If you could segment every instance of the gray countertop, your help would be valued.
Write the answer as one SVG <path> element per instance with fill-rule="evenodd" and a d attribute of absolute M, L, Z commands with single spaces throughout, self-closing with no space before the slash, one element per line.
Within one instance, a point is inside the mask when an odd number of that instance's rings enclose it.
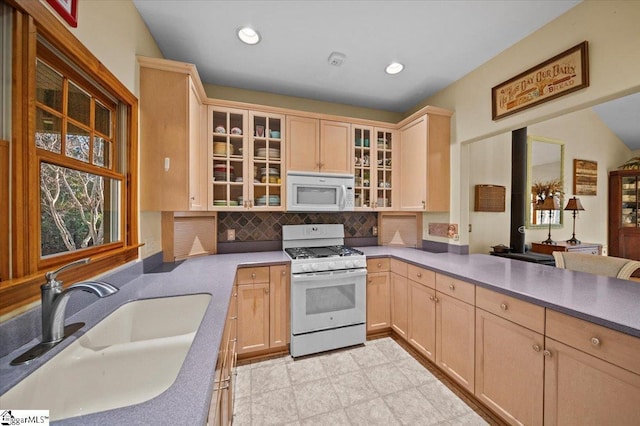
<path fill-rule="evenodd" d="M 237 267 L 275 264 L 288 262 L 288 257 L 282 252 L 268 252 L 219 255 L 190 259 L 169 272 L 144 274 L 126 284 L 113 296 L 98 300 L 89 307 L 68 318 L 67 322 L 85 321 L 85 331 L 126 302 L 139 299 L 199 293 L 210 293 L 212 299 L 175 383 L 161 395 L 141 404 L 63 420 L 58 424 L 79 425 L 116 423 L 137 424 L 205 424 L 213 387 L 213 375 L 235 273 Z M 548 266 L 485 255 L 460 255 L 445 253 L 436 254 L 414 249 L 380 246 L 359 248 L 369 257 L 390 256 L 471 282 L 478 285 L 553 309 L 636 336 L 640 338 L 640 284 L 626 281 L 564 270 Z M 0 394 L 5 392 L 75 340 L 72 336 L 42 358 L 26 366 L 11 367 L 8 362 L 37 342 L 35 340 L 0 359 Z"/>
<path fill-rule="evenodd" d="M 459 255 L 447 253 L 435 254 L 413 249 L 379 246 L 381 247 L 366 247 L 361 250 L 368 256 L 391 256 L 471 282 L 477 285 L 549 308 L 638 337 L 640 337 L 640 283 L 561 269 L 550 266 L 482 254 L 468 255 Z"/>

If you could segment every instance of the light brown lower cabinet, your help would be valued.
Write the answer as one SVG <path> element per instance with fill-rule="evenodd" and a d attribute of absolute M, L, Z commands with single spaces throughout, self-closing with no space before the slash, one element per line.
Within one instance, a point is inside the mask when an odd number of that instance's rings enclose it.
<path fill-rule="evenodd" d="M 235 374 L 235 370 L 237 359 L 237 294 L 234 289 L 230 301 L 222 339 L 219 351 L 215 370 L 214 389 L 210 405 L 207 425 L 212 426 L 216 426 L 231 425 L 233 417 L 233 402 Z"/>
<path fill-rule="evenodd" d="M 473 393 L 475 380 L 474 367 L 475 341 L 475 290 L 472 284 L 456 280 L 454 284 L 448 277 L 414 265 L 407 265 L 407 279 L 392 272 L 392 324 L 394 331 L 406 330 L 406 335 L 400 335 L 420 353 L 433 362 L 462 386 Z M 406 328 L 401 327 L 406 314 Z M 441 286 L 446 280 L 446 287 Z M 435 290 L 440 286 L 442 291 Z"/>
<path fill-rule="evenodd" d="M 405 277 L 393 272 L 390 275 L 390 284 L 391 302 L 390 306 L 391 312 L 391 328 L 400 336 L 407 341 L 408 319 L 407 305 L 408 301 L 408 279 Z"/>
<path fill-rule="evenodd" d="M 270 266 L 269 301 L 269 347 L 272 348 L 286 347 L 290 340 L 290 311 L 289 307 L 290 293 L 290 285 L 289 270 L 286 265 L 277 265 L 275 266 Z"/>
<path fill-rule="evenodd" d="M 544 335 L 480 309 L 476 309 L 476 370 L 475 396 L 510 424 L 517 425 L 541 425 L 543 421 L 544 358 L 543 353 Z"/>
<path fill-rule="evenodd" d="M 369 258 L 367 262 L 366 308 L 366 328 L 367 334 L 375 334 L 381 332 L 388 331 L 391 326 L 390 295 L 390 258 Z"/>
<path fill-rule="evenodd" d="M 367 274 L 366 299 L 366 308 L 367 314 L 366 327 L 367 333 L 370 333 L 389 329 L 391 325 L 391 318 L 389 298 L 390 294 L 390 279 L 389 272 L 375 272 Z"/>
<path fill-rule="evenodd" d="M 236 281 L 238 312 L 238 354 L 243 355 L 260 351 L 285 348 L 290 339 L 289 308 L 289 272 L 287 265 L 276 265 L 268 267 L 242 268 L 238 269 Z"/>
<path fill-rule="evenodd" d="M 576 318 L 547 309 L 546 316 L 544 421 L 545 425 L 640 425 L 640 339 Z"/>
<path fill-rule="evenodd" d="M 470 392 L 474 392 L 475 375 L 474 371 L 475 337 L 475 306 L 436 291 L 436 364 L 444 371 L 466 389 Z"/>
<path fill-rule="evenodd" d="M 545 368 L 544 425 L 605 425 L 628 426 L 640 424 L 640 376 L 622 368 L 546 337 L 545 342 L 546 357 Z"/>
<path fill-rule="evenodd" d="M 408 313 L 409 317 L 408 324 L 408 341 L 415 349 L 432 362 L 436 362 L 436 329 L 435 325 L 436 319 L 436 315 L 435 290 L 415 281 L 409 280 L 409 284 Z"/>

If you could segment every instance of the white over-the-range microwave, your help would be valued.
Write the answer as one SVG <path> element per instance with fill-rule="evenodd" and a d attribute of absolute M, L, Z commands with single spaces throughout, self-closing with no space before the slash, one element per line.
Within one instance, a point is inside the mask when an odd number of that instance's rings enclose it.
<path fill-rule="evenodd" d="M 329 212 L 350 211 L 354 211 L 354 176 L 345 174 L 303 172 L 289 171 L 287 175 L 287 211 L 312 212 Z"/>

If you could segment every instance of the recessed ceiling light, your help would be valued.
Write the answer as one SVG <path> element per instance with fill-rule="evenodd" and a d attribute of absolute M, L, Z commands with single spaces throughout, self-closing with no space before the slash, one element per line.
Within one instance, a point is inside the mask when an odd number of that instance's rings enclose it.
<path fill-rule="evenodd" d="M 386 73 L 391 75 L 400 73 L 403 70 L 404 66 L 403 64 L 396 62 L 392 62 L 386 67 L 385 71 Z"/>
<path fill-rule="evenodd" d="M 253 29 L 249 27 L 243 27 L 238 30 L 237 34 L 241 41 L 245 43 L 250 45 L 254 45 L 260 42 L 261 38 L 259 33 Z"/>

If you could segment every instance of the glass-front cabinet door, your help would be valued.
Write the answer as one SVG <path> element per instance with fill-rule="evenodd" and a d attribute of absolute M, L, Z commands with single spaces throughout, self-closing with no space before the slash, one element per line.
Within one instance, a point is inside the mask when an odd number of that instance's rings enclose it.
<path fill-rule="evenodd" d="M 247 146 L 248 111 L 244 110 L 209 106 L 208 115 L 209 171 L 208 176 L 210 181 L 209 188 L 209 209 L 242 209 L 245 196 L 244 181 L 247 174 L 244 160 Z"/>
<path fill-rule="evenodd" d="M 369 127 L 352 125 L 354 153 L 354 205 L 355 209 L 370 209 L 375 201 L 372 195 L 372 181 L 373 171 L 372 162 L 375 162 L 375 158 L 372 154 L 371 146 L 371 142 L 373 138 L 373 128 Z"/>
<path fill-rule="evenodd" d="M 283 163 L 284 147 L 284 127 L 285 117 L 281 115 L 258 112 L 249 112 L 250 128 L 250 139 L 251 143 L 249 155 L 249 168 L 250 180 L 246 183 L 249 188 L 248 195 L 248 200 L 243 200 L 246 207 L 269 210 L 283 210 L 283 185 L 285 180 Z"/>
<path fill-rule="evenodd" d="M 621 211 L 621 227 L 638 227 L 639 216 L 638 215 L 638 176 L 623 176 L 621 180 L 621 204 L 622 202 Z"/>
<path fill-rule="evenodd" d="M 208 140 L 209 146 L 209 210 L 243 210 L 248 209 L 271 210 L 283 210 L 284 174 L 283 160 L 284 146 L 284 116 L 274 114 L 214 106 L 209 106 Z"/>
<path fill-rule="evenodd" d="M 393 183 L 394 179 L 393 166 L 393 156 L 395 140 L 395 132 L 391 130 L 364 126 L 352 125 L 354 157 L 354 168 L 355 186 L 354 190 L 356 210 L 389 210 L 393 208 Z"/>
<path fill-rule="evenodd" d="M 392 202 L 393 179 L 392 168 L 393 161 L 394 131 L 376 128 L 375 130 L 376 138 L 376 183 L 377 187 L 376 192 L 376 207 L 379 209 L 390 209 L 393 207 Z"/>

